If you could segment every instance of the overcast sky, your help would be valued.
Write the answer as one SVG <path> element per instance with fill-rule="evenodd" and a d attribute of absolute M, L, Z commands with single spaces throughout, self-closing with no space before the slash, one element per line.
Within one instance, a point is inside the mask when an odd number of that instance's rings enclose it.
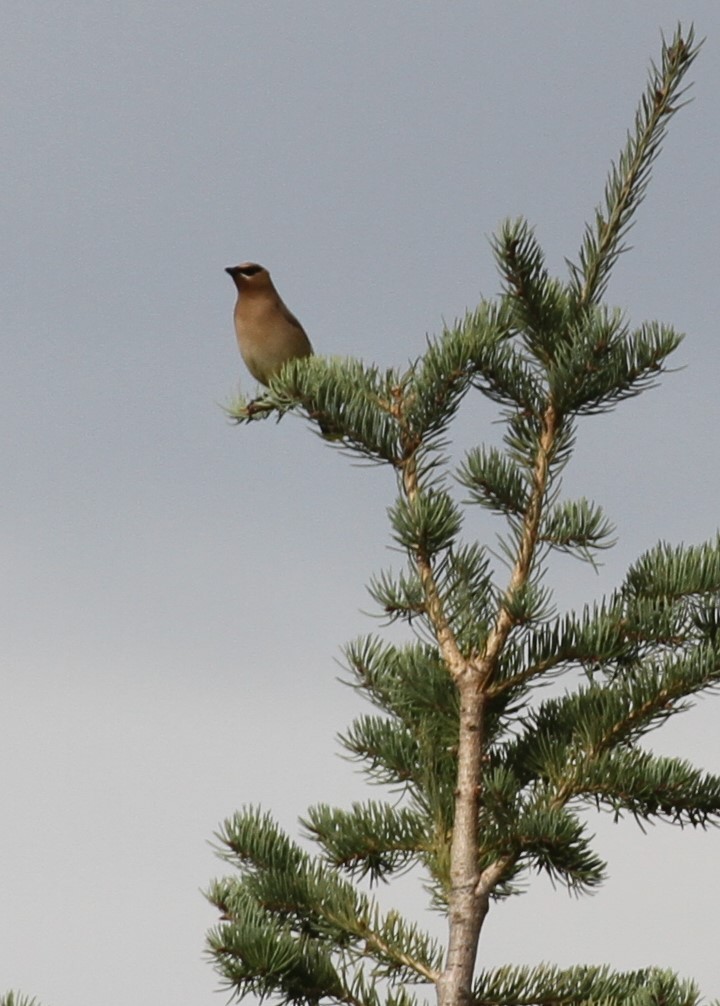
<path fill-rule="evenodd" d="M 246 259 L 267 264 L 284 299 L 305 325 L 317 351 L 401 366 L 422 352 L 425 337 L 499 289 L 487 239 L 506 216 L 529 218 L 554 270 L 564 276 L 633 116 L 663 30 L 692 19 L 707 42 L 692 72 L 694 103 L 677 115 L 608 295 L 636 323 L 657 317 L 688 334 L 662 387 L 582 426 L 567 491 L 598 500 L 617 526 L 620 542 L 599 575 L 569 560 L 554 567 L 560 604 L 591 600 L 614 588 L 632 559 L 659 539 L 700 543 L 720 525 L 718 457 L 720 342 L 717 330 L 720 126 L 720 4 L 682 2 L 321 2 L 5 0 L 0 40 L 3 360 L 2 429 L 0 807 L 0 991 L 19 987 L 48 1006 L 211 1005 L 226 1000 L 203 954 L 204 932 L 216 919 L 200 892 L 223 868 L 208 843 L 220 821 L 246 803 L 261 802 L 294 834 L 296 817 L 317 800 L 343 805 L 367 792 L 352 766 L 340 759 L 334 735 L 365 709 L 336 679 L 341 644 L 377 627 L 364 586 L 371 574 L 393 563 L 385 511 L 394 487 L 387 471 L 356 467 L 294 419 L 233 428 L 220 409 L 238 389 L 255 390 L 237 354 L 232 327 L 234 288 L 222 268 Z M 607 962 L 618 969 L 658 964 L 697 978 L 706 994 L 720 996 L 720 836 L 658 826 L 647 833 L 597 817 L 598 848 L 610 861 L 610 880 L 596 897 L 576 902 L 541 878 L 527 896 L 492 910 L 481 943 L 482 964 Z M 652 737 L 654 746 L 720 773 L 720 699 L 709 699 Z M 496 434 L 491 408 L 469 398 L 457 423 L 457 450 Z M 424 902 L 407 881 L 397 899 L 412 913 Z M 471 522 L 490 542 L 499 525 Z"/>

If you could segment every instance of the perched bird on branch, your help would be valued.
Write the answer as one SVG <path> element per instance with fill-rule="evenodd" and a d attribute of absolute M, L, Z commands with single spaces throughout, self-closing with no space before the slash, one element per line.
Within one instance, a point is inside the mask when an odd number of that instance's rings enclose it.
<path fill-rule="evenodd" d="M 251 375 L 264 385 L 268 385 L 271 378 L 277 374 L 285 363 L 293 359 L 305 357 L 313 354 L 312 346 L 301 324 L 285 305 L 274 286 L 269 273 L 262 265 L 247 262 L 225 269 L 237 286 L 238 296 L 234 312 L 235 331 L 240 352 Z"/>
<path fill-rule="evenodd" d="M 237 287 L 238 294 L 234 314 L 236 336 L 241 355 L 252 376 L 266 387 L 287 361 L 313 355 L 313 348 L 301 324 L 285 305 L 277 292 L 267 269 L 256 263 L 247 263 L 225 268 Z M 319 420 L 320 431 L 326 440 L 340 440 L 341 436 L 333 431 L 324 421 Z M 253 402 L 247 408 L 253 410 Z"/>

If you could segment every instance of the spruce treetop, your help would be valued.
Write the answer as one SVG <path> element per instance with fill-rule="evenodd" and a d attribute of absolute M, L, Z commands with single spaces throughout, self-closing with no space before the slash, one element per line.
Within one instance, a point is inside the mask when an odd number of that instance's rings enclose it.
<path fill-rule="evenodd" d="M 694 547 L 660 544 L 635 560 L 615 592 L 579 610 L 558 612 L 545 574 L 548 555 L 557 551 L 591 562 L 614 544 L 613 527 L 598 503 L 563 496 L 562 474 L 575 449 L 577 418 L 602 414 L 656 385 L 683 336 L 655 320 L 635 325 L 603 300 L 671 118 L 683 104 L 687 74 L 699 50 L 692 32 L 679 27 L 652 68 L 634 122 L 566 279 L 551 277 L 533 229 L 522 219 L 505 222 L 491 244 L 501 278 L 501 293 L 443 331 L 408 369 L 383 371 L 358 361 L 311 358 L 290 362 L 259 401 L 240 401 L 229 411 L 239 424 L 294 411 L 335 432 L 344 452 L 394 469 L 398 495 L 388 512 L 392 537 L 406 557 L 403 569 L 378 573 L 369 589 L 387 621 L 406 623 L 413 632 L 401 645 L 371 635 L 348 644 L 344 653 L 350 681 L 375 710 L 357 718 L 340 739 L 344 748 L 390 796 L 342 808 L 311 807 L 301 824 L 316 853 L 285 835 L 269 814 L 249 806 L 224 822 L 217 836 L 221 855 L 234 870 L 207 891 L 221 918 L 208 935 L 208 951 L 225 987 L 234 995 L 254 994 L 278 1003 L 410 1006 L 435 994 L 440 1006 L 523 1004 L 689 1005 L 700 1002 L 697 988 L 662 967 L 619 973 L 608 967 L 488 966 L 477 953 L 489 903 L 519 895 L 538 871 L 577 894 L 592 892 L 604 882 L 606 867 L 581 812 L 596 806 L 639 821 L 707 827 L 720 819 L 720 780 L 681 759 L 657 756 L 642 744 L 646 734 L 720 684 L 720 538 Z M 371 886 L 419 866 L 433 907 L 447 919 L 447 943 L 441 946 L 414 923 L 380 907 Z M 473 390 L 496 402 L 504 425 L 502 448 L 479 444 L 453 470 L 444 450 L 456 411 Z M 481 505 L 503 520 L 501 572 L 486 545 L 463 540 L 464 508 Z M 568 687 L 550 698 L 539 689 L 563 675 Z"/>

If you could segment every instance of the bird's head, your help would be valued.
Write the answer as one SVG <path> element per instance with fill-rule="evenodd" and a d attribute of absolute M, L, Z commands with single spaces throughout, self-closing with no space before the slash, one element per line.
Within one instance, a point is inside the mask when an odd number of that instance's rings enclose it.
<path fill-rule="evenodd" d="M 230 275 L 239 291 L 244 292 L 266 290 L 273 286 L 267 269 L 257 263 L 247 262 L 234 266 L 228 267 L 224 270 Z"/>

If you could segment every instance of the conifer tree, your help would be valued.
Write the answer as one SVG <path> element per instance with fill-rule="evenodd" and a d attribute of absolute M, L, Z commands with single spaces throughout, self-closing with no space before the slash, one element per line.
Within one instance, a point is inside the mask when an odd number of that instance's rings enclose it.
<path fill-rule="evenodd" d="M 301 826 L 318 851 L 313 854 L 281 830 L 268 812 L 247 807 L 224 822 L 218 835 L 222 856 L 234 869 L 207 891 L 221 918 L 208 935 L 208 951 L 225 987 L 238 996 L 251 993 L 278 1003 L 409 1006 L 436 997 L 440 1006 L 613 1004 L 685 1006 L 699 1002 L 696 986 L 659 967 L 619 973 L 606 966 L 477 967 L 478 943 L 490 904 L 519 895 L 536 871 L 577 893 L 593 892 L 606 874 L 581 813 L 594 806 L 643 821 L 706 827 L 720 818 L 720 780 L 679 758 L 658 756 L 642 745 L 645 735 L 720 682 L 720 538 L 694 547 L 660 543 L 634 562 L 615 592 L 580 610 L 557 612 L 545 574 L 549 553 L 564 552 L 590 562 L 613 542 L 611 525 L 597 503 L 563 496 L 562 476 L 575 448 L 578 417 L 599 416 L 655 385 L 682 336 L 661 322 L 634 325 L 602 301 L 672 115 L 681 107 L 686 75 L 698 51 L 693 34 L 679 28 L 652 69 L 626 144 L 610 171 L 603 199 L 566 279 L 552 278 L 532 229 L 522 219 L 503 224 L 492 245 L 502 282 L 501 292 L 429 343 L 426 352 L 405 371 L 313 358 L 288 364 L 260 400 L 238 402 L 231 413 L 239 423 L 294 411 L 336 431 L 346 452 L 394 469 L 398 495 L 389 512 L 393 538 L 407 557 L 404 569 L 381 573 L 371 584 L 372 596 L 389 621 L 407 623 L 411 631 L 404 645 L 369 636 L 349 644 L 344 654 L 353 685 L 377 710 L 357 718 L 341 739 L 345 749 L 362 764 L 369 780 L 389 789 L 389 801 L 371 800 L 343 809 L 322 805 L 310 808 Z M 447 943 L 441 945 L 395 911 L 382 911 L 366 881 L 386 881 L 413 866 L 420 868 L 434 909 L 447 918 Z M 477 445 L 454 471 L 445 453 L 451 423 L 465 396 L 475 390 L 496 403 L 504 426 L 503 447 Z M 467 506 L 484 506 L 504 521 L 501 568 L 486 546 L 462 539 L 463 509 L 451 492 L 453 479 L 463 487 Z M 567 688 L 549 697 L 538 688 L 563 677 Z"/>

